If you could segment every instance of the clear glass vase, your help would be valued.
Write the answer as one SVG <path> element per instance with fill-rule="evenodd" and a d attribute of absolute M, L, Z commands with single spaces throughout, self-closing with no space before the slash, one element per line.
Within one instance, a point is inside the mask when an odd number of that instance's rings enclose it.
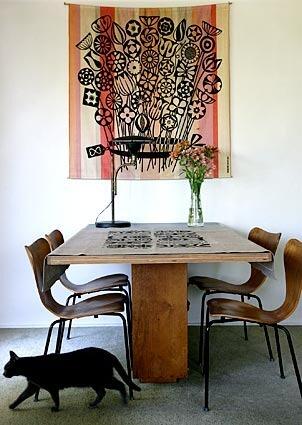
<path fill-rule="evenodd" d="M 202 182 L 191 182 L 190 180 L 191 194 L 191 205 L 189 209 L 188 224 L 188 226 L 204 226 L 203 215 L 201 203 L 200 193 L 201 187 Z"/>

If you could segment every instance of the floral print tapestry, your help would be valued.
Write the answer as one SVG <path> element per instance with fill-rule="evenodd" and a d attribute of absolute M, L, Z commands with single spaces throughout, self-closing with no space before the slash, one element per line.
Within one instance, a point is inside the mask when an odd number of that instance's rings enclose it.
<path fill-rule="evenodd" d="M 136 151 L 137 161 L 135 166 L 123 167 L 119 175 L 121 179 L 169 179 L 182 178 L 177 162 L 168 155 L 178 141 L 189 141 L 191 146 L 211 145 L 218 148 L 213 177 L 230 177 L 229 85 L 229 4 L 212 5 L 177 8 L 121 8 L 69 5 L 69 125 L 70 163 L 69 178 L 111 179 L 113 154 L 115 168 L 129 161 L 130 152 Z"/>

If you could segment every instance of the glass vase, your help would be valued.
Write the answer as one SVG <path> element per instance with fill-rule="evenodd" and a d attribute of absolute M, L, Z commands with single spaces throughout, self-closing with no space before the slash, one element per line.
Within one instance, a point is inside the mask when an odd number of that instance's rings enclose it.
<path fill-rule="evenodd" d="M 200 194 L 201 186 L 202 182 L 190 182 L 191 192 L 191 205 L 189 209 L 188 224 L 188 226 L 204 226 L 203 217 Z"/>

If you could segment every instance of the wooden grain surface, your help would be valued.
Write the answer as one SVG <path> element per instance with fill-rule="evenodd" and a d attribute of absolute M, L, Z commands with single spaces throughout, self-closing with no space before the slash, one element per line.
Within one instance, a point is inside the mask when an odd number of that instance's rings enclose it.
<path fill-rule="evenodd" d="M 130 255 L 58 255 L 52 254 L 47 257 L 47 262 L 51 265 L 74 264 L 118 264 L 122 263 L 135 264 L 147 264 L 190 263 L 230 262 L 268 262 L 272 260 L 272 254 L 269 252 L 252 252 L 240 253 L 206 253 L 202 254 L 198 253 L 182 254 L 160 254 L 138 255 L 134 254 Z"/>
<path fill-rule="evenodd" d="M 271 261 L 272 257 L 271 253 L 267 250 L 254 243 L 230 228 L 217 223 L 206 223 L 204 227 L 198 228 L 189 228 L 185 223 L 163 224 L 133 224 L 130 230 L 148 230 L 152 233 L 158 230 L 192 230 L 204 238 L 209 244 L 209 246 L 194 247 L 174 247 L 160 248 L 153 244 L 151 248 L 107 248 L 105 242 L 110 229 L 101 229 L 97 228 L 93 225 L 88 225 L 58 248 L 53 251 L 48 258 L 48 264 L 56 265 L 63 264 L 79 264 L 122 263 L 138 264 L 161 263 L 190 263 L 235 261 L 264 262 Z"/>
<path fill-rule="evenodd" d="M 178 379 L 186 377 L 187 371 L 187 264 L 145 264 L 132 266 L 132 290 L 133 296 L 132 300 L 133 322 L 133 367 L 134 377 L 138 378 L 143 382 L 174 382 Z"/>

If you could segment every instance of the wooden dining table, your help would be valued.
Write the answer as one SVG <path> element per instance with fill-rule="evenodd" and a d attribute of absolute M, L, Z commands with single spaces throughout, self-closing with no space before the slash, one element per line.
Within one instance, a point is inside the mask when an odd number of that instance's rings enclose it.
<path fill-rule="evenodd" d="M 97 228 L 91 224 L 82 229 L 58 248 L 47 256 L 47 269 L 74 264 L 131 264 L 132 310 L 133 376 L 143 382 L 174 382 L 187 376 L 188 366 L 188 354 L 187 267 L 191 263 L 234 262 L 252 262 L 261 265 L 272 262 L 272 254 L 268 251 L 228 227 L 218 223 L 207 223 L 202 227 L 189 227 L 185 224 L 132 224 L 131 228 L 123 229 L 111 228 L 107 229 Z"/>

